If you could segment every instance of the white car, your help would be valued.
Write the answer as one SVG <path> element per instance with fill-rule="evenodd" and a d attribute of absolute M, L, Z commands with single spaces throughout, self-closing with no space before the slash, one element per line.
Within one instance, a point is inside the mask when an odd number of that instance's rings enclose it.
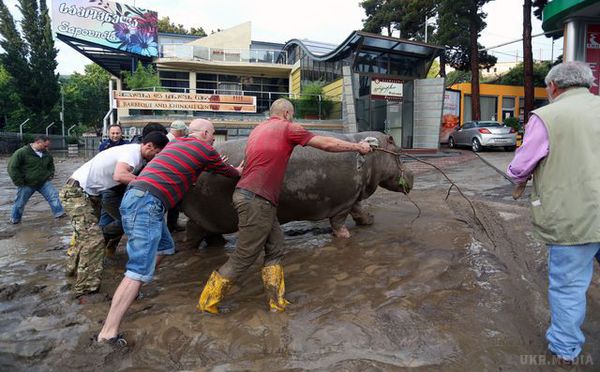
<path fill-rule="evenodd" d="M 503 125 L 496 121 L 474 121 L 464 123 L 462 126 L 458 127 L 450 135 L 448 141 L 449 147 L 453 148 L 459 146 L 470 146 L 474 152 L 478 152 L 487 147 L 502 147 L 507 151 L 514 151 L 516 147 L 516 133 L 514 129 Z"/>

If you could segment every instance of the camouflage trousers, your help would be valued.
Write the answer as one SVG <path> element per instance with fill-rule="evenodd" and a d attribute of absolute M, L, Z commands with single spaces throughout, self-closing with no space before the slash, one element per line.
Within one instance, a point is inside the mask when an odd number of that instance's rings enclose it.
<path fill-rule="evenodd" d="M 64 185 L 59 194 L 62 203 L 67 214 L 70 218 L 71 224 L 74 232 L 71 244 L 68 250 L 67 275 L 72 276 L 76 275 L 76 283 L 74 288 L 75 296 L 96 292 L 100 286 L 103 268 L 103 264 L 105 240 L 101 229 L 98 225 L 100 207 L 99 198 L 87 195 L 79 185 L 77 183 Z"/>

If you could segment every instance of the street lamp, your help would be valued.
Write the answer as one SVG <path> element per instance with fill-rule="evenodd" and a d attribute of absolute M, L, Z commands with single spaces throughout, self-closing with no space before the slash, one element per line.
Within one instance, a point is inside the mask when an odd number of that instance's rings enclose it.
<path fill-rule="evenodd" d="M 61 98 L 61 105 L 60 120 L 62 124 L 62 135 L 64 138 L 65 134 L 65 130 L 64 111 L 64 93 L 63 84 L 59 81 Z"/>

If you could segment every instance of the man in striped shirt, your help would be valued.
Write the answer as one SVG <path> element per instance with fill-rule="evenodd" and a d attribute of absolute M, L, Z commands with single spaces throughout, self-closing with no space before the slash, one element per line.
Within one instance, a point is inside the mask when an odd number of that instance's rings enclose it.
<path fill-rule="evenodd" d="M 126 311 L 136 297 L 142 284 L 151 281 L 155 268 L 163 256 L 174 254 L 174 243 L 164 220 L 165 212 L 177 204 L 196 181 L 199 175 L 204 171 L 221 174 L 227 177 L 236 178 L 240 176 L 243 167 L 235 168 L 223 162 L 219 153 L 212 147 L 215 131 L 212 122 L 202 119 L 196 119 L 189 124 L 189 136 L 171 143 L 147 165 L 137 178 L 131 182 L 120 206 L 124 231 L 128 237 L 127 249 L 128 259 L 125 276 L 116 291 L 105 323 L 98 337 L 98 342 L 123 343 L 123 339 L 118 333 L 119 326 Z"/>

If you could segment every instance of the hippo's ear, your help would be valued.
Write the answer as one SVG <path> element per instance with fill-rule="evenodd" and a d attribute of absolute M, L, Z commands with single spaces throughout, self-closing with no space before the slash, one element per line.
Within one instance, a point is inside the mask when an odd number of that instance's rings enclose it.
<path fill-rule="evenodd" d="M 392 136 L 390 135 L 388 136 L 387 137 L 387 143 L 393 145 L 395 145 L 395 142 Z"/>

